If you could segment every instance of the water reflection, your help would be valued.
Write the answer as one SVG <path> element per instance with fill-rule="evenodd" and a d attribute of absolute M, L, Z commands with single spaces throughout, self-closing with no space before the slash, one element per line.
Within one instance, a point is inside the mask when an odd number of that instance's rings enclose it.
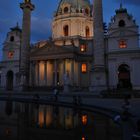
<path fill-rule="evenodd" d="M 54 105 L 41 105 L 33 103 L 23 103 L 7 101 L 0 102 L 1 106 L 0 113 L 0 139 L 3 140 L 27 140 L 25 139 L 32 140 L 58 140 L 56 139 L 78 140 L 120 140 L 122 136 L 120 126 L 118 126 L 110 119 L 105 116 L 96 113 L 79 110 L 72 108 L 59 107 Z"/>

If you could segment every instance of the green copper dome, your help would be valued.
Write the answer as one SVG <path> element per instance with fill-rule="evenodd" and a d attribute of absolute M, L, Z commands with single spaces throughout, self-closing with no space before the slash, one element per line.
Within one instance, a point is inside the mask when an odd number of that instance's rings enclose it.
<path fill-rule="evenodd" d="M 90 1 L 88 0 L 60 0 L 57 11 L 57 13 L 61 13 L 63 5 L 70 5 L 71 9 L 71 11 L 81 10 L 87 8 L 87 7 L 90 8 L 91 4 L 90 6 Z"/>

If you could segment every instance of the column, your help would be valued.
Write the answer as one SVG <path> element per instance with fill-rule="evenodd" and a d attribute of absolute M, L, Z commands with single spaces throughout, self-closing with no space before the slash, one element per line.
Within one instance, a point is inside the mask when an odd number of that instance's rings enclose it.
<path fill-rule="evenodd" d="M 63 79 L 62 77 L 63 81 L 63 82 L 62 82 L 64 86 L 64 74 L 66 73 L 66 66 L 65 62 L 66 60 L 64 58 L 63 63 L 63 71 L 62 75 Z"/>
<path fill-rule="evenodd" d="M 71 78 L 72 82 L 71 83 L 73 87 L 74 85 L 74 60 L 71 60 Z"/>
<path fill-rule="evenodd" d="M 38 87 L 39 85 L 39 61 L 36 62 L 36 68 L 37 66 L 36 71 L 37 69 L 36 73 L 37 77 L 36 75 L 36 83 Z"/>
<path fill-rule="evenodd" d="M 66 60 L 64 58 L 63 67 L 63 75 L 66 71 L 66 66 L 65 62 Z"/>
<path fill-rule="evenodd" d="M 47 61 L 45 61 L 44 74 L 45 86 L 47 86 Z"/>
<path fill-rule="evenodd" d="M 30 36 L 31 20 L 31 11 L 33 11 L 35 7 L 32 3 L 31 3 L 31 1 L 27 1 L 27 0 L 22 3 L 20 3 L 20 7 L 23 11 L 22 29 L 21 45 L 20 52 L 20 86 L 19 90 L 28 90 L 29 83 L 30 65 Z"/>
<path fill-rule="evenodd" d="M 57 85 L 57 60 L 54 60 L 54 83 L 56 87 Z"/>
<path fill-rule="evenodd" d="M 78 83 L 79 89 L 81 86 L 81 64 L 82 63 L 78 62 Z"/>
<path fill-rule="evenodd" d="M 35 62 L 33 62 L 35 61 L 31 62 L 30 73 L 30 86 L 33 87 L 35 86 L 36 74 L 35 75 L 36 69 L 35 70 L 36 66 L 35 68 Z"/>
<path fill-rule="evenodd" d="M 94 36 L 93 45 L 94 43 L 93 62 L 91 72 L 90 78 L 91 84 L 91 85 L 89 89 L 91 91 L 95 93 L 93 94 L 100 94 L 101 91 L 107 89 L 106 76 L 105 59 L 105 54 L 104 50 L 105 48 L 104 43 L 104 39 L 103 22 L 103 13 L 102 4 L 102 0 L 94 0 L 94 8 L 93 6 L 94 12 L 93 18 L 94 22 Z"/>

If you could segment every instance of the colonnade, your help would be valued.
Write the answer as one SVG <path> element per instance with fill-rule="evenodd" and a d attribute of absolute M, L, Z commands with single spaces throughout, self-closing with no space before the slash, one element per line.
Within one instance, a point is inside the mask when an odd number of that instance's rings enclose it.
<path fill-rule="evenodd" d="M 79 78 L 80 66 L 77 62 L 72 59 L 54 59 L 52 60 L 34 61 L 31 64 L 31 70 L 30 68 L 31 76 L 31 81 L 32 85 L 37 86 L 62 86 L 64 83 L 63 78 L 65 73 L 68 72 L 70 81 L 70 85 L 79 85 L 80 79 L 77 78 Z"/>

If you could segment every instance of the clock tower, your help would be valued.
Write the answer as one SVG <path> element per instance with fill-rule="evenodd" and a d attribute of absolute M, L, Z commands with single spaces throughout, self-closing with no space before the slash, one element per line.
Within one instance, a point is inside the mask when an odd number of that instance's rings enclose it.
<path fill-rule="evenodd" d="M 26 90 L 29 85 L 29 68 L 30 60 L 29 62 L 30 58 L 30 34 L 31 18 L 31 11 L 35 10 L 34 9 L 34 5 L 31 2 L 31 0 L 24 0 L 24 2 L 20 4 L 20 8 L 23 10 L 23 14 L 22 29 L 22 38 L 21 42 L 20 59 L 20 90 Z"/>

